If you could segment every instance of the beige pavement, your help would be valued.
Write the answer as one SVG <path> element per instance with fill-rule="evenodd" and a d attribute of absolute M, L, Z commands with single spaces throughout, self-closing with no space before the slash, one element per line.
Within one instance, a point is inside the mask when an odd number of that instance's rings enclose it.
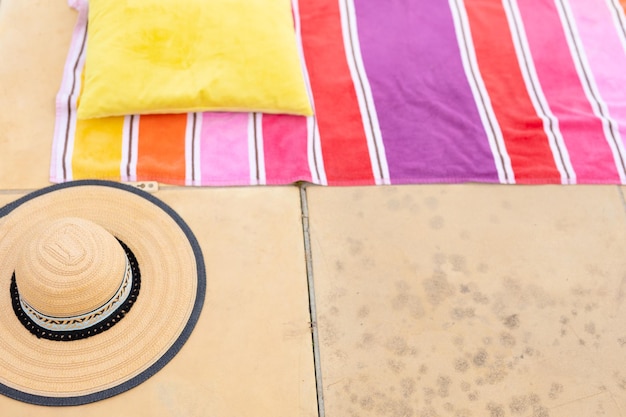
<path fill-rule="evenodd" d="M 327 416 L 464 416 L 626 416 L 626 284 L 626 218 L 623 195 L 619 187 L 541 187 L 464 185 L 336 189 L 308 188 L 325 410 Z"/>

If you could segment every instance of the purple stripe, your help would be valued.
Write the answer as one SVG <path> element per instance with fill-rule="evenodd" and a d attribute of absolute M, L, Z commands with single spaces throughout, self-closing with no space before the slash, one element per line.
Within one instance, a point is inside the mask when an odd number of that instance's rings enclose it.
<path fill-rule="evenodd" d="M 376 107 L 392 183 L 398 183 L 419 179 L 422 183 L 434 180 L 463 181 L 471 180 L 491 182 L 498 181 L 494 158 L 463 67 L 450 8 L 447 2 L 438 0 L 409 3 L 401 0 L 386 0 L 382 9 L 378 1 L 354 0 L 362 58 L 367 73 Z"/>

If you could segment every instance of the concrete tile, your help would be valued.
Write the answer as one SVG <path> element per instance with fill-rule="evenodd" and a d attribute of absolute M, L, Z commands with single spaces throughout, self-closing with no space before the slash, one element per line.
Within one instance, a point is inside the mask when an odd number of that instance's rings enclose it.
<path fill-rule="evenodd" d="M 0 10 L 0 110 L 0 189 L 26 189 L 39 187 L 49 184 L 49 170 L 54 124 L 55 97 L 61 81 L 63 67 L 77 14 L 69 7 L 66 1 L 20 0 L 1 0 Z"/>
<path fill-rule="evenodd" d="M 162 370 L 146 382 L 119 396 L 89 405 L 69 408 L 34 407 L 0 396 L 0 415 L 14 417 L 73 416 L 87 417 L 119 415 L 136 417 L 175 416 L 253 416 L 312 417 L 317 415 L 317 409 L 306 275 L 304 260 L 298 191 L 296 187 L 279 188 L 187 189 L 167 188 L 155 194 L 176 210 L 188 223 L 198 238 L 204 254 L 207 268 L 207 296 L 203 312 L 194 333 L 178 355 Z M 4 205 L 19 196 L 0 194 L 0 204 Z"/>
<path fill-rule="evenodd" d="M 325 409 L 327 417 L 364 416 L 492 416 L 519 416 L 626 415 L 626 266 L 626 217 L 622 192 L 618 187 L 507 186 L 459 185 L 362 188 L 307 188 Z"/>

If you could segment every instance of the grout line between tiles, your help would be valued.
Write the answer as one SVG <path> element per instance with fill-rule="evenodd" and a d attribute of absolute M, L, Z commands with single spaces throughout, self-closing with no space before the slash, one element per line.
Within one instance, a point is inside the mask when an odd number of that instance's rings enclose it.
<path fill-rule="evenodd" d="M 313 349 L 318 410 L 318 417 L 325 417 L 322 378 L 319 344 L 319 336 L 317 324 L 317 319 L 316 304 L 313 275 L 313 268 L 308 209 L 308 203 L 305 183 L 299 185 L 302 224 L 305 253 L 306 271 L 308 287 L 309 306 Z"/>
<path fill-rule="evenodd" d="M 37 190 L 36 188 L 34 189 L 0 189 L 0 195 L 17 195 L 28 194 Z"/>

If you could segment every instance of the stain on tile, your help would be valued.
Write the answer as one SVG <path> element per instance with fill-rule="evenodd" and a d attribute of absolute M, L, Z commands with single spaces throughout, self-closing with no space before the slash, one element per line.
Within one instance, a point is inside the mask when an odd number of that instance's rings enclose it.
<path fill-rule="evenodd" d="M 421 299 L 406 282 L 401 282 L 396 283 L 396 295 L 391 300 L 391 309 L 398 311 L 408 311 L 410 318 L 415 319 L 423 317 L 426 312 Z"/>
<path fill-rule="evenodd" d="M 473 392 L 468 393 L 467 397 L 469 401 L 473 401 L 472 402 L 479 400 L 479 392 L 477 391 L 471 391 Z"/>
<path fill-rule="evenodd" d="M 435 209 L 436 211 L 439 206 L 439 202 L 437 198 L 431 196 L 431 197 L 426 198 L 424 201 L 425 204 L 429 209 L 434 211 Z"/>
<path fill-rule="evenodd" d="M 388 200 L 387 199 L 386 207 L 389 211 L 394 212 L 405 210 L 413 214 L 420 212 L 420 205 L 414 201 L 413 195 L 409 194 L 405 194 L 400 197 L 394 197 Z"/>
<path fill-rule="evenodd" d="M 444 264 L 447 260 L 447 255 L 441 252 L 436 252 L 432 257 L 432 262 L 433 262 L 435 266 L 440 266 Z"/>
<path fill-rule="evenodd" d="M 472 358 L 472 362 L 475 366 L 479 367 L 483 367 L 486 366 L 488 358 L 488 352 L 484 349 L 480 349 L 474 354 Z"/>
<path fill-rule="evenodd" d="M 490 300 L 488 296 L 479 291 L 475 291 L 477 292 L 474 292 L 472 298 L 474 302 L 481 305 L 488 305 Z"/>
<path fill-rule="evenodd" d="M 506 413 L 503 405 L 497 403 L 489 402 L 486 407 L 488 412 L 489 412 L 489 417 L 505 417 Z"/>
<path fill-rule="evenodd" d="M 594 322 L 589 322 L 585 324 L 584 328 L 585 332 L 591 335 L 596 335 L 596 326 Z"/>
<path fill-rule="evenodd" d="M 406 363 L 405 363 L 401 361 L 392 359 L 388 359 L 387 361 L 387 365 L 390 370 L 395 374 L 399 374 L 406 369 Z"/>
<path fill-rule="evenodd" d="M 364 244 L 362 241 L 356 239 L 350 238 L 348 238 L 346 242 L 349 249 L 349 253 L 353 256 L 359 255 L 363 252 Z"/>
<path fill-rule="evenodd" d="M 516 344 L 516 339 L 511 333 L 507 332 L 501 332 L 499 336 L 499 341 L 501 345 L 502 346 L 508 348 L 513 348 Z"/>
<path fill-rule="evenodd" d="M 401 337 L 393 337 L 387 341 L 385 345 L 386 349 L 392 353 L 397 356 L 405 356 L 410 355 L 414 356 L 418 353 L 417 347 L 409 346 L 405 338 Z"/>
<path fill-rule="evenodd" d="M 417 385 L 415 379 L 409 378 L 404 378 L 400 381 L 401 393 L 402 391 L 402 396 L 407 399 L 412 397 L 415 393 Z"/>
<path fill-rule="evenodd" d="M 456 372 L 462 373 L 466 372 L 469 368 L 469 363 L 467 359 L 465 358 L 458 358 L 454 360 L 454 368 Z"/>
<path fill-rule="evenodd" d="M 336 301 L 344 297 L 348 294 L 346 288 L 340 287 L 334 287 L 328 294 L 326 297 L 327 302 L 332 305 L 334 305 Z"/>
<path fill-rule="evenodd" d="M 554 400 L 558 399 L 560 395 L 564 392 L 564 388 L 562 384 L 555 382 L 551 384 L 550 390 L 548 395 L 550 399 Z"/>
<path fill-rule="evenodd" d="M 336 325 L 333 320 L 329 318 L 325 315 L 319 315 L 318 318 L 318 328 L 319 326 L 321 336 L 320 337 L 323 344 L 328 347 L 332 346 L 338 342 L 340 337 L 339 331 Z"/>
<path fill-rule="evenodd" d="M 443 228 L 445 224 L 445 219 L 441 216 L 434 216 L 430 218 L 429 223 L 430 228 L 434 230 L 439 230 Z"/>
<path fill-rule="evenodd" d="M 456 349 L 464 349 L 464 338 L 461 336 L 456 335 L 452 340 L 452 344 L 458 348 Z"/>
<path fill-rule="evenodd" d="M 447 274 L 441 270 L 435 270 L 433 273 L 431 278 L 423 280 L 422 284 L 426 293 L 428 301 L 431 305 L 436 306 L 440 305 L 444 301 L 455 294 L 455 287 L 448 281 Z"/>
<path fill-rule="evenodd" d="M 520 325 L 520 320 L 518 315 L 517 314 L 513 314 L 508 316 L 504 319 L 504 324 L 507 328 L 512 330 L 517 329 Z"/>
<path fill-rule="evenodd" d="M 454 271 L 467 273 L 467 262 L 466 258 L 462 255 L 456 254 L 454 254 L 450 256 L 450 262 L 452 266 L 452 270 Z"/>
<path fill-rule="evenodd" d="M 447 376 L 439 376 L 437 380 L 437 395 L 442 398 L 447 398 L 450 394 L 450 392 L 451 378 Z"/>
<path fill-rule="evenodd" d="M 357 317 L 361 319 L 368 317 L 370 313 L 370 307 L 367 305 L 362 305 L 357 312 Z"/>
<path fill-rule="evenodd" d="M 356 344 L 357 348 L 364 349 L 371 349 L 373 346 L 375 342 L 375 335 L 369 332 L 366 332 L 361 334 L 359 342 Z"/>
<path fill-rule="evenodd" d="M 471 385 L 469 382 L 465 381 L 461 381 L 460 386 L 460 388 L 462 392 L 466 392 L 470 390 L 471 389 Z"/>
<path fill-rule="evenodd" d="M 530 407 L 529 400 L 527 396 L 513 396 L 509 402 L 509 408 L 512 414 L 517 415 L 522 415 L 526 414 Z"/>
<path fill-rule="evenodd" d="M 458 321 L 475 317 L 476 313 L 474 308 L 470 307 L 466 307 L 468 308 L 455 308 L 451 311 L 450 315 L 453 319 Z"/>

